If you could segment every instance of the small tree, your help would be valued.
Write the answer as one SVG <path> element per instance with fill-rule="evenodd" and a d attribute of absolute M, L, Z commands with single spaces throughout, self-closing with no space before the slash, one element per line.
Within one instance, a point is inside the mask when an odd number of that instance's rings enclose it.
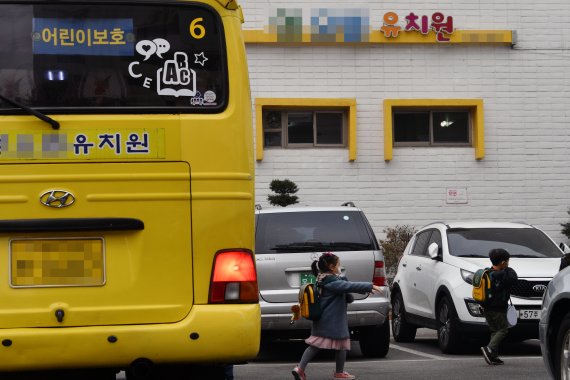
<path fill-rule="evenodd" d="M 297 185 L 293 182 L 288 179 L 282 180 L 273 179 L 270 184 L 270 188 L 275 194 L 270 194 L 267 198 L 270 204 L 274 206 L 280 206 L 285 207 L 289 205 L 298 203 L 298 197 L 293 194 L 297 193 L 298 189 Z"/>
<path fill-rule="evenodd" d="M 563 228 L 561 232 L 568 238 L 570 239 L 570 222 L 567 222 L 567 223 L 560 224 Z M 568 213 L 570 216 L 570 209 L 569 207 Z"/>
<path fill-rule="evenodd" d="M 406 246 L 416 231 L 414 227 L 407 225 L 400 226 L 399 224 L 394 227 L 389 227 L 384 229 L 383 231 L 386 235 L 386 239 L 380 239 L 379 242 L 382 248 L 384 256 L 386 272 L 390 285 L 396 273 L 399 260 L 401 258 Z"/>

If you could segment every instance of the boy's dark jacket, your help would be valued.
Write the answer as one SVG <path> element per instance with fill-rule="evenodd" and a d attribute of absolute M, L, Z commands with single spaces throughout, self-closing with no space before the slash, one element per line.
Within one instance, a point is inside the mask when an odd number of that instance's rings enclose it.
<path fill-rule="evenodd" d="M 512 268 L 508 267 L 503 270 L 492 270 L 490 274 L 491 276 L 492 287 L 491 289 L 493 297 L 483 305 L 486 311 L 506 312 L 508 307 L 508 301 L 510 297 L 510 290 L 516 283 L 518 279 L 517 273 Z"/>

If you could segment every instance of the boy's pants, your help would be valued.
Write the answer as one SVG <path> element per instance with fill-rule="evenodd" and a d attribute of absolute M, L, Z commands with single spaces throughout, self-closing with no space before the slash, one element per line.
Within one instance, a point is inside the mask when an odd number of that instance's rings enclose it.
<path fill-rule="evenodd" d="M 484 315 L 488 325 L 489 325 L 491 332 L 491 338 L 488 346 L 493 353 L 494 357 L 498 356 L 498 350 L 499 346 L 503 339 L 507 336 L 508 332 L 508 325 L 507 321 L 506 312 L 488 311 L 484 311 Z"/>

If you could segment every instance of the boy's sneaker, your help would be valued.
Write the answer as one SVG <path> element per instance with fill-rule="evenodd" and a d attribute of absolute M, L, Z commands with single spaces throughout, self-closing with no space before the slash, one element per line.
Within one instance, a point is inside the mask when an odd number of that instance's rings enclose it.
<path fill-rule="evenodd" d="M 493 358 L 492 357 L 491 361 L 493 365 L 503 365 L 504 363 L 504 361 L 503 361 L 497 357 Z"/>
<path fill-rule="evenodd" d="M 491 351 L 487 346 L 484 346 L 480 348 L 484 358 L 487 363 L 487 364 L 491 365 L 495 364 L 493 362 L 493 355 Z"/>
<path fill-rule="evenodd" d="M 306 380 L 306 377 L 304 372 L 300 367 L 296 367 L 292 370 L 292 374 L 295 380 Z"/>
<path fill-rule="evenodd" d="M 334 379 L 347 379 L 351 380 L 356 378 L 352 375 L 345 371 L 341 372 L 334 373 L 333 378 Z"/>

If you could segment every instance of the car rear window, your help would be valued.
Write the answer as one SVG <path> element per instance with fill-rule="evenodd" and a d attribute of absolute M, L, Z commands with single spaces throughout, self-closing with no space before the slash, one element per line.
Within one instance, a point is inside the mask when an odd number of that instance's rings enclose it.
<path fill-rule="evenodd" d="M 530 228 L 478 228 L 476 229 L 449 229 L 447 234 L 448 238 L 449 251 L 453 256 L 466 257 L 483 257 L 487 258 L 491 249 L 500 248 L 506 249 L 510 253 L 511 257 L 536 258 L 561 258 L 561 253 L 555 244 L 542 232 L 536 229 Z"/>
<path fill-rule="evenodd" d="M 110 1 L 106 4 L 84 1 L 73 4 L 68 2 L 48 1 L 2 3 L 0 10 L 0 33 L 2 40 L 0 47 L 0 88 L 3 95 L 31 107 L 54 112 L 92 113 L 95 107 L 101 112 L 190 113 L 217 113 L 224 111 L 228 95 L 228 85 L 224 35 L 221 19 L 212 8 L 193 2 L 128 2 Z M 14 113 L 13 107 L 2 104 L 1 112 Z"/>
<path fill-rule="evenodd" d="M 370 234 L 366 220 L 360 212 L 348 212 L 334 211 L 326 212 L 319 211 L 315 212 L 291 212 L 258 214 L 256 224 L 256 254 L 274 254 L 295 252 L 348 251 L 356 251 L 373 250 L 376 246 L 374 239 Z"/>

